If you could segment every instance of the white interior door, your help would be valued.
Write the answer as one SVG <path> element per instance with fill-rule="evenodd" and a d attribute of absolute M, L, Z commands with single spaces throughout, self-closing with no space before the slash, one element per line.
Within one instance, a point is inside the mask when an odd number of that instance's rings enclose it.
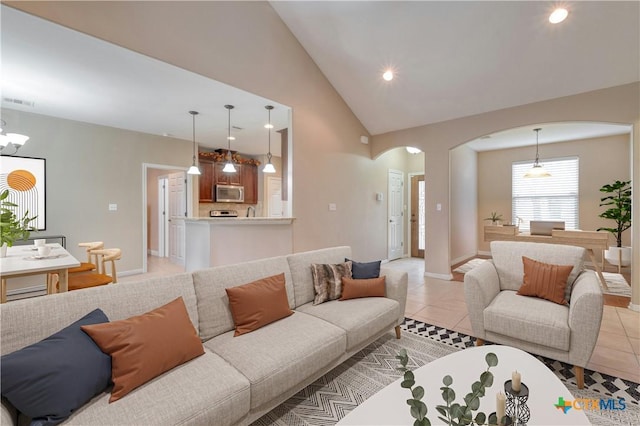
<path fill-rule="evenodd" d="M 168 176 L 169 184 L 169 241 L 169 257 L 172 262 L 184 265 L 185 259 L 185 227 L 184 220 L 179 219 L 186 217 L 187 212 L 186 207 L 186 177 L 184 172 L 173 173 Z"/>
<path fill-rule="evenodd" d="M 388 259 L 391 260 L 397 259 L 403 256 L 404 246 L 403 213 L 404 199 L 404 176 L 403 172 L 395 170 L 389 170 L 388 177 Z"/>
<path fill-rule="evenodd" d="M 267 205 L 268 217 L 283 217 L 282 187 L 282 179 L 278 177 L 268 177 L 267 184 Z"/>
<path fill-rule="evenodd" d="M 158 180 L 158 256 L 163 257 L 168 257 L 169 245 L 169 189 L 168 187 L 169 183 L 167 177 L 160 177 Z"/>

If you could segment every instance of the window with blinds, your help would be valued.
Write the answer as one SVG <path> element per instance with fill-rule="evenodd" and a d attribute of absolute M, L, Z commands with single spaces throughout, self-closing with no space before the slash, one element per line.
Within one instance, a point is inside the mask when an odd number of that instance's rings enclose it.
<path fill-rule="evenodd" d="M 552 177 L 540 178 L 524 178 L 525 173 L 532 167 L 532 161 L 522 162 L 513 162 L 512 167 L 512 219 L 515 224 L 521 218 L 520 231 L 528 232 L 530 220 L 561 220 L 565 222 L 565 229 L 572 230 L 578 229 L 578 216 L 579 162 L 578 157 L 569 157 L 565 158 L 547 159 L 541 162 L 544 168 L 550 173 Z"/>

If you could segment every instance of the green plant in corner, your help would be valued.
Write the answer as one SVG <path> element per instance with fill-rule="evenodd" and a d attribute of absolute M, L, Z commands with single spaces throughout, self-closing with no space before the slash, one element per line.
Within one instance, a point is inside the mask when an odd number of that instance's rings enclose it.
<path fill-rule="evenodd" d="M 617 181 L 614 183 L 605 185 L 600 188 L 600 192 L 611 194 L 601 198 L 600 206 L 610 206 L 607 210 L 600 214 L 599 217 L 616 221 L 616 227 L 599 227 L 597 231 L 603 230 L 612 233 L 616 239 L 617 243 L 617 247 L 622 247 L 622 233 L 631 227 L 631 196 L 632 194 L 631 181 Z"/>
<path fill-rule="evenodd" d="M 486 220 L 491 220 L 493 225 L 496 225 L 498 222 L 499 221 L 503 219 L 502 215 L 497 213 L 498 212 L 491 212 L 491 213 L 490 217 L 483 219 Z"/>
<path fill-rule="evenodd" d="M 488 370 L 498 364 L 498 357 L 493 353 L 488 353 L 485 358 L 488 368 L 480 375 L 480 379 L 472 384 L 471 392 L 464 396 L 464 405 L 455 402 L 456 396 L 455 391 L 450 387 L 453 383 L 453 379 L 448 375 L 444 376 L 443 381 L 444 386 L 440 388 L 445 404 L 436 406 L 440 420 L 451 426 L 470 425 L 498 424 L 496 413 L 492 413 L 488 416 L 482 412 L 478 412 L 474 418 L 473 413 L 479 409 L 481 397 L 485 396 L 486 388 L 493 385 L 493 374 Z M 425 393 L 424 388 L 420 386 L 415 386 L 415 376 L 407 367 L 409 360 L 406 350 L 402 349 L 396 357 L 401 365 L 398 369 L 404 374 L 401 386 L 410 390 L 412 397 L 406 401 L 410 408 L 411 415 L 415 420 L 412 426 L 430 426 L 432 422 L 427 418 L 428 408 L 421 400 Z M 505 424 L 506 417 L 500 420 L 500 424 Z"/>
<path fill-rule="evenodd" d="M 25 212 L 22 218 L 18 218 L 13 210 L 18 206 L 11 202 L 7 201 L 9 194 L 9 190 L 7 189 L 0 193 L 0 246 L 5 244 L 10 248 L 16 240 L 26 240 L 34 229 L 30 224 L 37 217 L 28 217 L 29 211 Z"/>

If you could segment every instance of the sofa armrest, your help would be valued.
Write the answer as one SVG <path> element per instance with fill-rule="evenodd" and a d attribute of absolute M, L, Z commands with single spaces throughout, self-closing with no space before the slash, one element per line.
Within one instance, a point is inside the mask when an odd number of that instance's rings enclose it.
<path fill-rule="evenodd" d="M 569 362 L 575 365 L 585 367 L 590 358 L 596 343 L 599 334 L 603 312 L 603 296 L 597 276 L 593 271 L 588 270 L 582 272 L 578 277 L 574 283 L 571 295 L 571 302 L 569 308 L 569 325 L 571 332 L 571 337 L 569 357 Z"/>
<path fill-rule="evenodd" d="M 397 325 L 404 323 L 406 302 L 408 287 L 408 276 L 407 272 L 394 270 L 389 268 L 382 267 L 380 271 L 380 276 L 385 276 L 386 293 L 386 297 L 396 300 L 400 305 L 400 311 Z"/>
<path fill-rule="evenodd" d="M 500 291 L 500 284 L 498 274 L 492 260 L 488 260 L 465 274 L 464 279 L 464 287 L 465 299 L 470 320 L 475 337 L 485 339 L 484 318 L 483 313 L 485 309 L 498 294 Z"/>
<path fill-rule="evenodd" d="M 17 410 L 8 402 L 3 397 L 1 401 L 0 416 L 0 425 L 18 425 L 17 416 Z"/>

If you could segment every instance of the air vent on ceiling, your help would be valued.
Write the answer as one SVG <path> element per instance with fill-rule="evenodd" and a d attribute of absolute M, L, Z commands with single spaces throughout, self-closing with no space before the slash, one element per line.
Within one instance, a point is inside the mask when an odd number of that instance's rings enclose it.
<path fill-rule="evenodd" d="M 33 107 L 35 106 L 35 102 L 21 99 L 17 99 L 13 98 L 3 97 L 3 102 L 5 102 L 28 107 Z"/>
<path fill-rule="evenodd" d="M 232 129 L 237 130 L 243 130 L 243 128 L 236 126 L 231 126 Z"/>

